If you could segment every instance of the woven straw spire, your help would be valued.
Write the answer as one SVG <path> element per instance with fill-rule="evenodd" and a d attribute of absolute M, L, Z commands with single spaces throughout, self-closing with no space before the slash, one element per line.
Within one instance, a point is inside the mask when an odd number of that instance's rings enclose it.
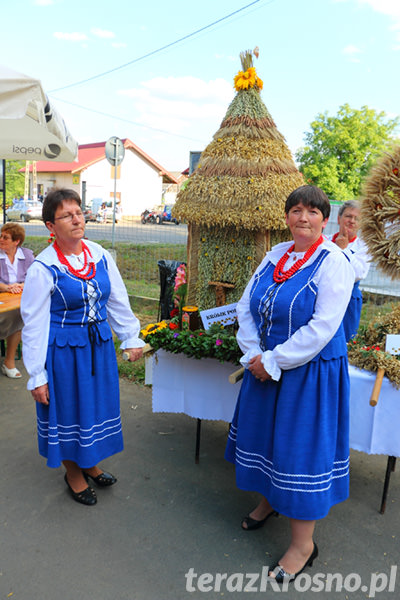
<path fill-rule="evenodd" d="M 286 229 L 284 214 L 285 201 L 290 192 L 305 182 L 297 169 L 283 137 L 277 128 L 260 95 L 263 83 L 258 77 L 253 66 L 253 55 L 258 56 L 258 47 L 254 50 L 241 53 L 242 70 L 235 76 L 235 88 L 237 92 L 213 140 L 202 153 L 198 166 L 189 179 L 186 187 L 180 191 L 174 209 L 174 214 L 177 218 L 199 225 L 244 228 L 251 230 Z"/>

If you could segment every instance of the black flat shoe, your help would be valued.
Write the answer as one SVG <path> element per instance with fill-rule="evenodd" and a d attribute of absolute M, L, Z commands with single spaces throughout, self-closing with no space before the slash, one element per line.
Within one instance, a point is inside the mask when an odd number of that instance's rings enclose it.
<path fill-rule="evenodd" d="M 274 510 L 272 510 L 264 519 L 260 520 L 253 519 L 253 518 L 248 515 L 242 521 L 242 528 L 246 531 L 258 529 L 262 527 L 268 519 L 272 516 L 278 517 L 279 513 Z M 247 528 L 243 527 L 243 523 L 246 523 L 247 527 Z"/>
<path fill-rule="evenodd" d="M 88 481 L 88 477 L 89 478 L 99 486 L 102 487 L 108 487 L 115 484 L 117 482 L 117 478 L 115 477 L 111 474 L 107 472 L 102 473 L 96 477 L 91 476 L 91 475 L 84 471 L 83 472 L 84 476 Z"/>
<path fill-rule="evenodd" d="M 275 573 L 275 581 L 280 584 L 287 581 L 290 582 L 294 581 L 305 569 L 307 566 L 312 567 L 314 559 L 318 556 L 318 548 L 316 543 L 314 541 L 314 547 L 312 553 L 303 566 L 297 573 L 293 574 L 287 573 L 279 563 L 270 571 Z"/>
<path fill-rule="evenodd" d="M 77 502 L 86 505 L 93 505 L 97 503 L 97 499 L 95 491 L 89 486 L 81 492 L 75 492 L 71 487 L 69 483 L 67 478 L 67 474 L 65 473 L 64 479 L 67 485 L 73 499 Z"/>

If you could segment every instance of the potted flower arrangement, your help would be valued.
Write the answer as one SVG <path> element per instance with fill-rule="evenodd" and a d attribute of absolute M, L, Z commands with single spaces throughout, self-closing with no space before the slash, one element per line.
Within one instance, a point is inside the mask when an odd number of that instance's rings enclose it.
<path fill-rule="evenodd" d="M 242 353 L 237 343 L 236 338 L 232 327 L 222 327 L 217 324 L 211 326 L 208 330 L 200 329 L 194 331 L 187 329 L 180 329 L 176 322 L 172 321 L 169 323 L 163 322 L 150 325 L 142 331 L 142 335 L 146 342 L 148 342 L 153 350 L 162 349 L 172 353 L 181 353 L 197 359 L 208 358 L 215 358 L 222 362 L 231 362 L 238 366 Z"/>

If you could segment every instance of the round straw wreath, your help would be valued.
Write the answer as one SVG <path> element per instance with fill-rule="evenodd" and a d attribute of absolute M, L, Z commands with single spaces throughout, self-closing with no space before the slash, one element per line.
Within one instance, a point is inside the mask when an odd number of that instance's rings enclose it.
<path fill-rule="evenodd" d="M 365 183 L 362 196 L 361 209 L 361 233 L 368 247 L 373 260 L 381 270 L 393 279 L 400 279 L 400 147 L 395 147 L 391 152 L 386 153 L 373 168 Z"/>

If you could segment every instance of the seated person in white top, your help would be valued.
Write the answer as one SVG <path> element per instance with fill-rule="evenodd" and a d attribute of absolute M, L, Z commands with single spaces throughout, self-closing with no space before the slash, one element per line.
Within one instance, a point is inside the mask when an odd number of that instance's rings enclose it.
<path fill-rule="evenodd" d="M 359 282 L 367 276 L 369 268 L 370 257 L 369 257 L 366 245 L 357 234 L 359 223 L 360 207 L 358 201 L 352 200 L 343 203 L 339 210 L 338 217 L 339 231 L 330 238 L 335 244 L 341 248 L 350 261 L 355 273 L 355 281 L 351 298 L 345 315 L 343 321 L 346 339 L 347 342 L 356 335 L 359 325 L 362 306 L 362 294 L 359 288 Z"/>
<path fill-rule="evenodd" d="M 27 271 L 34 260 L 33 252 L 29 249 L 22 247 L 25 237 L 25 231 L 23 227 L 16 223 L 6 223 L 1 227 L 0 244 L 0 292 L 5 292 L 19 294 L 22 292 Z M 19 311 L 17 309 L 8 315 L 6 327 L 2 330 L 3 334 L 6 339 L 6 356 L 1 368 L 2 373 L 6 376 L 14 379 L 21 378 L 21 372 L 16 368 L 15 361 L 15 356 L 18 345 L 21 340 L 21 332 L 23 324 Z"/>

